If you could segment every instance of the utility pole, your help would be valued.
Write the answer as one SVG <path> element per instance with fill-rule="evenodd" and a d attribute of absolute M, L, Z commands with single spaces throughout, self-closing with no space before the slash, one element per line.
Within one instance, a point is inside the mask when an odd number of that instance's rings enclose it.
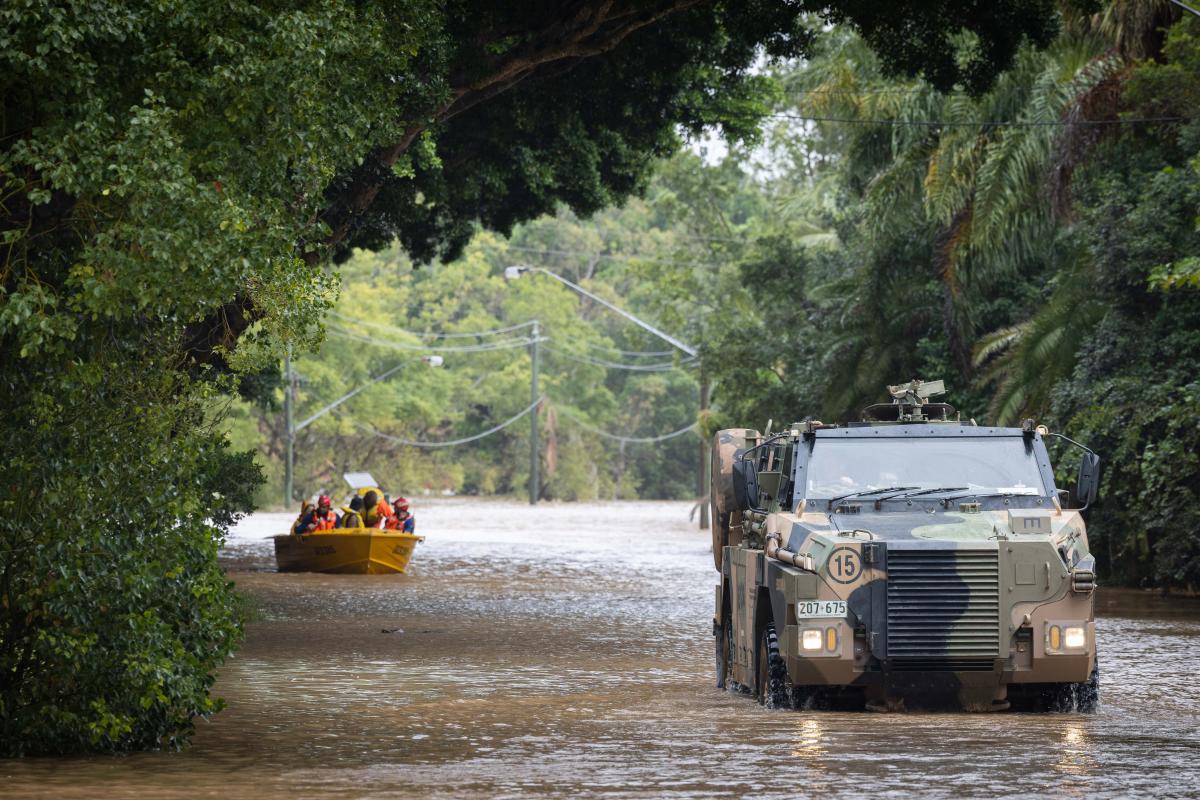
<path fill-rule="evenodd" d="M 569 280 L 544 268 L 525 265 L 512 265 L 504 269 L 505 280 L 515 280 L 528 273 L 542 273 L 615 312 L 645 330 L 653 334 L 694 359 L 699 356 L 697 349 L 600 297 Z M 538 409 L 535 408 L 531 418 L 531 447 L 530 502 L 535 505 L 538 491 Z M 537 382 L 538 378 L 537 343 L 540 334 L 536 320 L 533 324 L 531 404 L 538 400 Z M 697 492 L 707 498 L 708 443 L 701 442 L 701 462 L 697 480 Z M 707 411 L 709 393 L 707 381 L 702 381 L 701 412 Z M 702 503 L 700 528 L 707 528 L 709 524 L 709 515 L 707 503 Z"/>
<path fill-rule="evenodd" d="M 295 439 L 294 410 L 294 388 L 295 384 L 291 360 L 291 347 L 289 343 L 285 357 L 285 378 L 286 382 L 284 402 L 285 412 L 286 438 L 285 472 L 284 479 L 284 505 L 286 509 L 293 504 L 294 454 Z"/>
<path fill-rule="evenodd" d="M 285 362 L 287 386 L 285 393 L 285 416 L 287 432 L 287 438 L 285 466 L 285 505 L 290 505 L 293 501 L 294 452 L 296 434 L 369 387 L 383 381 L 410 364 L 402 362 L 369 380 L 297 423 L 294 419 L 296 377 L 291 366 L 291 349 L 289 345 Z M 422 362 L 433 367 L 440 367 L 444 362 L 441 355 L 429 355 L 421 358 Z"/>
<path fill-rule="evenodd" d="M 540 459 L 539 444 L 539 418 L 540 408 L 535 406 L 531 414 L 531 438 L 530 461 L 529 498 L 530 505 L 536 505 L 540 493 L 539 478 Z M 539 322 L 534 320 L 532 326 L 531 351 L 531 404 L 537 403 L 539 399 L 539 341 L 540 337 Z"/>
<path fill-rule="evenodd" d="M 700 448 L 700 461 L 697 484 L 699 493 L 700 515 L 699 529 L 705 530 L 710 527 L 709 483 L 710 479 L 710 443 L 702 430 Z M 710 400 L 710 384 L 707 377 L 701 368 L 700 385 L 700 419 L 704 421 Z"/>

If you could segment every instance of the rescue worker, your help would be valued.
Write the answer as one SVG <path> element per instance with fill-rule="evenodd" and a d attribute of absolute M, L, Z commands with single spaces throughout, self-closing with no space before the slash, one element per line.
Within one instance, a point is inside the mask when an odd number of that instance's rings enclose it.
<path fill-rule="evenodd" d="M 380 511 L 384 516 L 382 527 L 385 529 L 392 529 L 395 515 L 393 504 L 389 494 L 385 493 L 378 507 Z"/>
<path fill-rule="evenodd" d="M 382 511 L 382 505 L 378 494 L 373 490 L 367 492 L 363 498 L 363 517 L 364 527 L 373 528 L 382 528 L 386 522 L 387 514 Z"/>
<path fill-rule="evenodd" d="M 293 523 L 291 529 L 291 533 L 294 535 L 300 532 L 300 527 L 302 522 L 309 513 L 312 506 L 308 499 L 304 499 L 302 503 L 299 515 Z"/>
<path fill-rule="evenodd" d="M 327 495 L 321 495 L 318 500 L 316 508 L 312 510 L 300 521 L 298 533 L 309 533 L 335 529 L 338 523 L 338 517 L 331 507 L 331 498 Z"/>
<path fill-rule="evenodd" d="M 351 500 L 348 508 L 344 507 L 342 509 L 343 513 L 338 524 L 339 528 L 359 528 L 364 527 L 362 516 L 363 498 L 356 495 Z"/>
<path fill-rule="evenodd" d="M 405 497 L 399 497 L 395 502 L 394 508 L 395 514 L 392 523 L 394 530 L 410 533 L 415 533 L 415 518 L 409 513 L 409 503 Z"/>

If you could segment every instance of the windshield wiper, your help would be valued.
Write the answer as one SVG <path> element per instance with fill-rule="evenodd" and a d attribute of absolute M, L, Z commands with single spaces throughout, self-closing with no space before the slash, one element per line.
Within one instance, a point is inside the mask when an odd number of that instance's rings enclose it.
<path fill-rule="evenodd" d="M 933 494 L 942 492 L 959 491 L 967 490 L 970 488 L 962 485 L 955 487 L 938 487 L 923 489 L 917 491 L 905 492 L 886 499 L 903 498 L 907 498 L 917 496 Z"/>
<path fill-rule="evenodd" d="M 860 490 L 832 498 L 828 502 L 828 508 L 832 509 L 834 504 L 843 500 L 856 497 L 895 491 L 902 491 L 918 489 L 921 487 L 909 486 L 895 486 L 891 487 L 885 487 L 876 489 Z"/>
<path fill-rule="evenodd" d="M 979 492 L 968 492 L 943 498 L 940 499 L 944 504 L 948 504 L 956 500 L 964 498 L 972 498 L 1003 497 L 1007 498 L 1014 497 L 1037 497 L 1041 495 L 1011 492 L 990 491 L 981 491 Z"/>

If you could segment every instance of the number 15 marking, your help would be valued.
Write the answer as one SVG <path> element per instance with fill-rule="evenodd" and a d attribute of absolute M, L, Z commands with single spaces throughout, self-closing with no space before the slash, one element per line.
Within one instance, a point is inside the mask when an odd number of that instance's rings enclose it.
<path fill-rule="evenodd" d="M 859 578 L 862 572 L 862 564 L 859 554 L 853 548 L 843 547 L 834 550 L 830 557 L 830 576 L 834 581 L 844 584 L 852 583 Z"/>

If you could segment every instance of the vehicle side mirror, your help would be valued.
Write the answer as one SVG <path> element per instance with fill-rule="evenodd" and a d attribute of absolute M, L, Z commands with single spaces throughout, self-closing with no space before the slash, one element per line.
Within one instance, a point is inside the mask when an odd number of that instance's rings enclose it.
<path fill-rule="evenodd" d="M 757 507 L 759 500 L 759 491 L 757 470 L 752 462 L 739 460 L 733 464 L 733 481 L 734 498 L 737 510 L 743 511 Z"/>
<path fill-rule="evenodd" d="M 1075 503 L 1077 507 L 1085 507 L 1094 502 L 1098 494 L 1099 480 L 1100 459 L 1098 455 L 1088 452 L 1083 452 L 1075 489 Z"/>

